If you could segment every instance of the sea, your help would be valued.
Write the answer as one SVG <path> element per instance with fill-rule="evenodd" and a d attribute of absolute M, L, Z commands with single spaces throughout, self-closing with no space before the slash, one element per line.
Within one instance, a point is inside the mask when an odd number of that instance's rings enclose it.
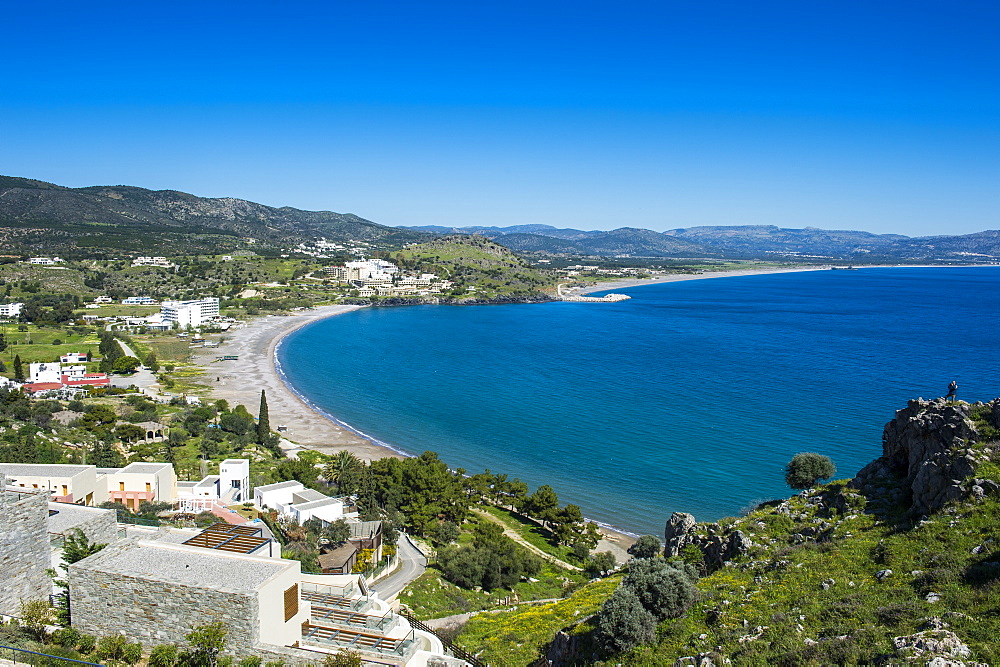
<path fill-rule="evenodd" d="M 848 478 L 881 453 L 882 426 L 911 399 L 943 397 L 950 381 L 957 380 L 959 399 L 985 402 L 1000 395 L 1000 267 L 899 268 L 891 267 L 738 276 L 647 285 L 617 290 L 632 299 L 613 303 L 562 302 L 471 307 L 425 306 L 361 309 L 313 323 L 288 335 L 277 351 L 285 381 L 319 410 L 378 442 L 412 455 L 434 450 L 450 467 L 476 473 L 486 469 L 525 481 L 531 489 L 546 483 L 555 489 L 562 503 L 578 504 L 587 518 L 636 534 L 660 535 L 672 512 L 689 512 L 702 521 L 735 515 L 763 501 L 792 494 L 784 482 L 784 465 L 798 452 L 818 452 L 834 459 L 838 478 Z"/>

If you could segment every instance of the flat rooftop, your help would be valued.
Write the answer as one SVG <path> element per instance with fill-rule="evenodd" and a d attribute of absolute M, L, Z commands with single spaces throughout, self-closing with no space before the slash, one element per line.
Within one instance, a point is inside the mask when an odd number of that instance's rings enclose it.
<path fill-rule="evenodd" d="M 81 506 L 74 504 L 49 502 L 50 515 L 48 519 L 48 533 L 64 534 L 76 527 L 104 514 L 115 516 L 115 510 Z"/>
<path fill-rule="evenodd" d="M 303 487 L 302 483 L 294 480 L 287 481 L 254 487 L 254 491 L 260 490 L 261 491 L 268 491 L 289 488 L 301 488 Z"/>
<path fill-rule="evenodd" d="M 63 477 L 70 477 L 86 470 L 92 470 L 93 466 L 85 465 L 61 464 L 34 464 L 0 463 L 0 472 L 9 477 L 14 476 Z"/>
<path fill-rule="evenodd" d="M 308 503 L 318 501 L 330 500 L 330 497 L 312 489 L 306 489 L 293 493 L 293 499 L 294 503 Z"/>
<path fill-rule="evenodd" d="M 71 573 L 78 570 L 102 572 L 140 579 L 234 593 L 253 593 L 271 578 L 290 569 L 298 570 L 298 561 L 234 554 L 184 545 L 134 539 L 112 545 L 93 555 L 70 566 Z"/>
<path fill-rule="evenodd" d="M 121 469 L 120 472 L 125 473 L 154 474 L 159 472 L 166 468 L 172 468 L 172 464 L 168 463 L 152 462 L 153 463 L 134 462 Z"/>

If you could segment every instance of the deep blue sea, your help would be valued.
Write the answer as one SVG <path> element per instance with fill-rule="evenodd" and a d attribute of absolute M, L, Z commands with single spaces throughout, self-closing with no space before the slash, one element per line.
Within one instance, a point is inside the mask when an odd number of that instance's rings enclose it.
<path fill-rule="evenodd" d="M 506 473 L 535 487 L 548 482 L 562 501 L 579 504 L 587 517 L 638 533 L 660 534 L 672 511 L 686 511 L 705 521 L 734 514 L 753 502 L 790 495 L 783 481 L 783 467 L 796 452 L 816 451 L 833 457 L 840 477 L 848 477 L 881 452 L 881 428 L 910 398 L 942 396 L 950 379 L 958 380 L 961 400 L 988 400 L 1000 395 L 1000 267 L 863 269 L 731 277 L 651 285 L 623 290 L 632 300 L 609 304 L 567 303 L 474 307 L 432 306 L 363 309 L 320 321 L 292 333 L 279 348 L 279 361 L 289 382 L 312 403 L 373 438 L 410 453 L 434 450 L 452 467 Z"/>

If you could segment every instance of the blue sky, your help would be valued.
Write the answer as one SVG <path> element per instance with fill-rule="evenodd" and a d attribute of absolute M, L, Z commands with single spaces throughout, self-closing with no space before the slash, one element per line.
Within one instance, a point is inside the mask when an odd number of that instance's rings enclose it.
<path fill-rule="evenodd" d="M 630 226 L 658 229 L 720 224 L 774 224 L 922 235 L 971 232 L 1000 227 L 1000 7 L 994 2 L 519 2 L 287 2 L 61 2 L 8 4 L 0 21 L 0 172 L 69 185 L 126 184 L 212 196 L 236 196 L 271 205 L 350 212 L 389 225 L 500 225 L 538 223 L 594 230 Z"/>

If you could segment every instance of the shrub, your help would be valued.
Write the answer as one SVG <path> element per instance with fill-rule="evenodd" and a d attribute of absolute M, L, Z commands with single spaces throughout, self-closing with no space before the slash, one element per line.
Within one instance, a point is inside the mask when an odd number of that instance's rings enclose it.
<path fill-rule="evenodd" d="M 694 584 L 697 579 L 697 575 L 693 567 L 663 560 L 639 559 L 631 562 L 628 574 L 622 582 L 622 586 L 632 591 L 644 608 L 660 620 L 677 617 L 689 608 L 697 600 L 697 591 Z"/>
<path fill-rule="evenodd" d="M 151 650 L 148 660 L 149 667 L 172 667 L 177 660 L 178 650 L 176 646 L 172 645 L 158 645 Z"/>
<path fill-rule="evenodd" d="M 260 667 L 262 663 L 262 659 L 258 656 L 244 656 L 238 663 L 239 667 Z"/>
<path fill-rule="evenodd" d="M 658 555 L 662 552 L 662 546 L 658 538 L 652 535 L 644 535 L 639 538 L 637 542 L 628 549 L 628 552 L 637 558 L 652 558 Z"/>
<path fill-rule="evenodd" d="M 606 652 L 612 654 L 623 653 L 643 644 L 651 643 L 656 637 L 656 620 L 652 614 L 644 608 L 636 594 L 629 588 L 619 587 L 604 603 L 598 616 L 595 638 L 599 646 Z"/>
<path fill-rule="evenodd" d="M 53 632 L 52 637 L 53 642 L 63 647 L 71 649 L 76 647 L 82 634 L 74 628 L 70 627 L 61 628 Z"/>
<path fill-rule="evenodd" d="M 793 489 L 805 489 L 810 488 L 816 484 L 818 480 L 831 478 L 835 473 L 836 468 L 832 460 L 826 456 L 811 452 L 797 453 L 787 465 L 785 479 L 786 483 Z"/>
<path fill-rule="evenodd" d="M 87 634 L 81 634 L 78 641 L 77 648 L 81 653 L 88 654 L 94 651 L 96 646 L 96 639 L 93 635 Z"/>

